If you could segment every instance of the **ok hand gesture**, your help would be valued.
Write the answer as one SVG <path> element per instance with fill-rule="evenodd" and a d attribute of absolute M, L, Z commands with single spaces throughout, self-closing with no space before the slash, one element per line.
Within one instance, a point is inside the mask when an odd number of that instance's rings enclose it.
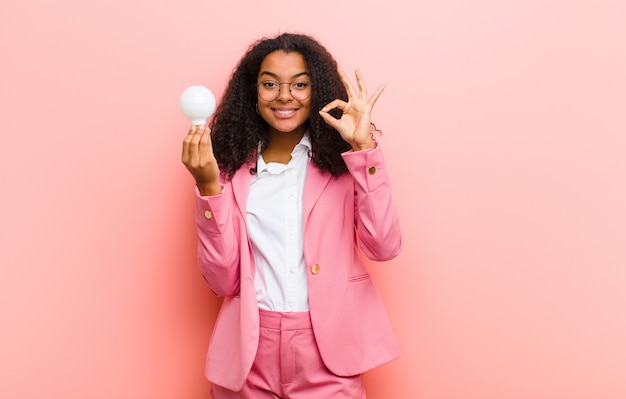
<path fill-rule="evenodd" d="M 357 94 L 349 79 L 341 68 L 337 69 L 348 95 L 348 102 L 336 99 L 325 106 L 320 112 L 321 116 L 327 124 L 336 129 L 345 141 L 349 143 L 355 151 L 374 148 L 375 146 L 371 133 L 371 124 L 370 117 L 372 109 L 378 98 L 384 89 L 385 85 L 380 86 L 368 100 L 366 86 L 361 72 L 357 69 L 355 72 L 359 93 Z M 339 109 L 343 111 L 343 115 L 338 120 L 328 113 L 333 109 Z"/>

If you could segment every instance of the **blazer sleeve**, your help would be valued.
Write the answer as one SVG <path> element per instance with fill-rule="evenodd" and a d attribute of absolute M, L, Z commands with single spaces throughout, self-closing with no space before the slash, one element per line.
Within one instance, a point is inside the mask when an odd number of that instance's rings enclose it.
<path fill-rule="evenodd" d="M 354 180 L 355 188 L 355 224 L 358 244 L 365 255 L 370 259 L 376 261 L 385 261 L 393 258 L 399 254 L 402 248 L 402 237 L 399 219 L 392 197 L 390 182 L 385 163 L 382 150 L 378 143 L 375 149 L 369 150 L 344 152 L 342 156 Z"/>
<path fill-rule="evenodd" d="M 219 296 L 234 296 L 239 292 L 240 278 L 240 255 L 238 238 L 233 221 L 233 217 L 236 207 L 230 184 L 225 184 L 220 195 L 212 196 L 201 196 L 197 187 L 195 200 L 196 216 L 196 225 L 199 239 L 198 246 L 198 262 L 204 279 L 212 291 Z"/>

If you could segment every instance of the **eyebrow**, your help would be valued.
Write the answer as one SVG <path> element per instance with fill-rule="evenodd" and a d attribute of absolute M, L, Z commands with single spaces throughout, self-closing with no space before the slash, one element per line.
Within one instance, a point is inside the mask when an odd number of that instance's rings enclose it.
<path fill-rule="evenodd" d="M 273 78 L 278 80 L 279 78 L 279 76 L 277 74 L 270 71 L 263 71 L 259 73 L 259 77 L 263 76 L 264 75 L 268 75 Z M 292 79 L 296 79 L 297 78 L 305 75 L 309 76 L 311 75 L 307 72 L 305 71 L 296 74 L 291 77 Z"/>

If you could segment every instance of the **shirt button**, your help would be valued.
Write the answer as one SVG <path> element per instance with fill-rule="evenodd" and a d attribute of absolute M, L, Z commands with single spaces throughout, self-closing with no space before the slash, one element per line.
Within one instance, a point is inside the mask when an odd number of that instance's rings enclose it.
<path fill-rule="evenodd" d="M 320 271 L 320 267 L 319 264 L 314 264 L 311 269 L 311 271 L 313 275 L 317 275 Z"/>
<path fill-rule="evenodd" d="M 207 210 L 206 210 L 204 214 L 205 218 L 211 220 L 213 216 L 211 211 Z"/>
<path fill-rule="evenodd" d="M 376 173 L 376 168 L 375 166 L 371 166 L 368 170 L 368 172 L 371 176 L 372 175 Z"/>

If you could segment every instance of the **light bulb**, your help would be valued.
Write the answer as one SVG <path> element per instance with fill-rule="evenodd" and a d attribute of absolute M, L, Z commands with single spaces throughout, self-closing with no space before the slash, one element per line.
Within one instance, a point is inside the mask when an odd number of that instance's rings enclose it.
<path fill-rule="evenodd" d="M 194 85 L 184 90 L 180 98 L 180 107 L 184 115 L 191 121 L 192 125 L 200 125 L 205 124 L 207 119 L 212 115 L 216 107 L 216 101 L 212 92 L 206 87 L 198 85 Z"/>

